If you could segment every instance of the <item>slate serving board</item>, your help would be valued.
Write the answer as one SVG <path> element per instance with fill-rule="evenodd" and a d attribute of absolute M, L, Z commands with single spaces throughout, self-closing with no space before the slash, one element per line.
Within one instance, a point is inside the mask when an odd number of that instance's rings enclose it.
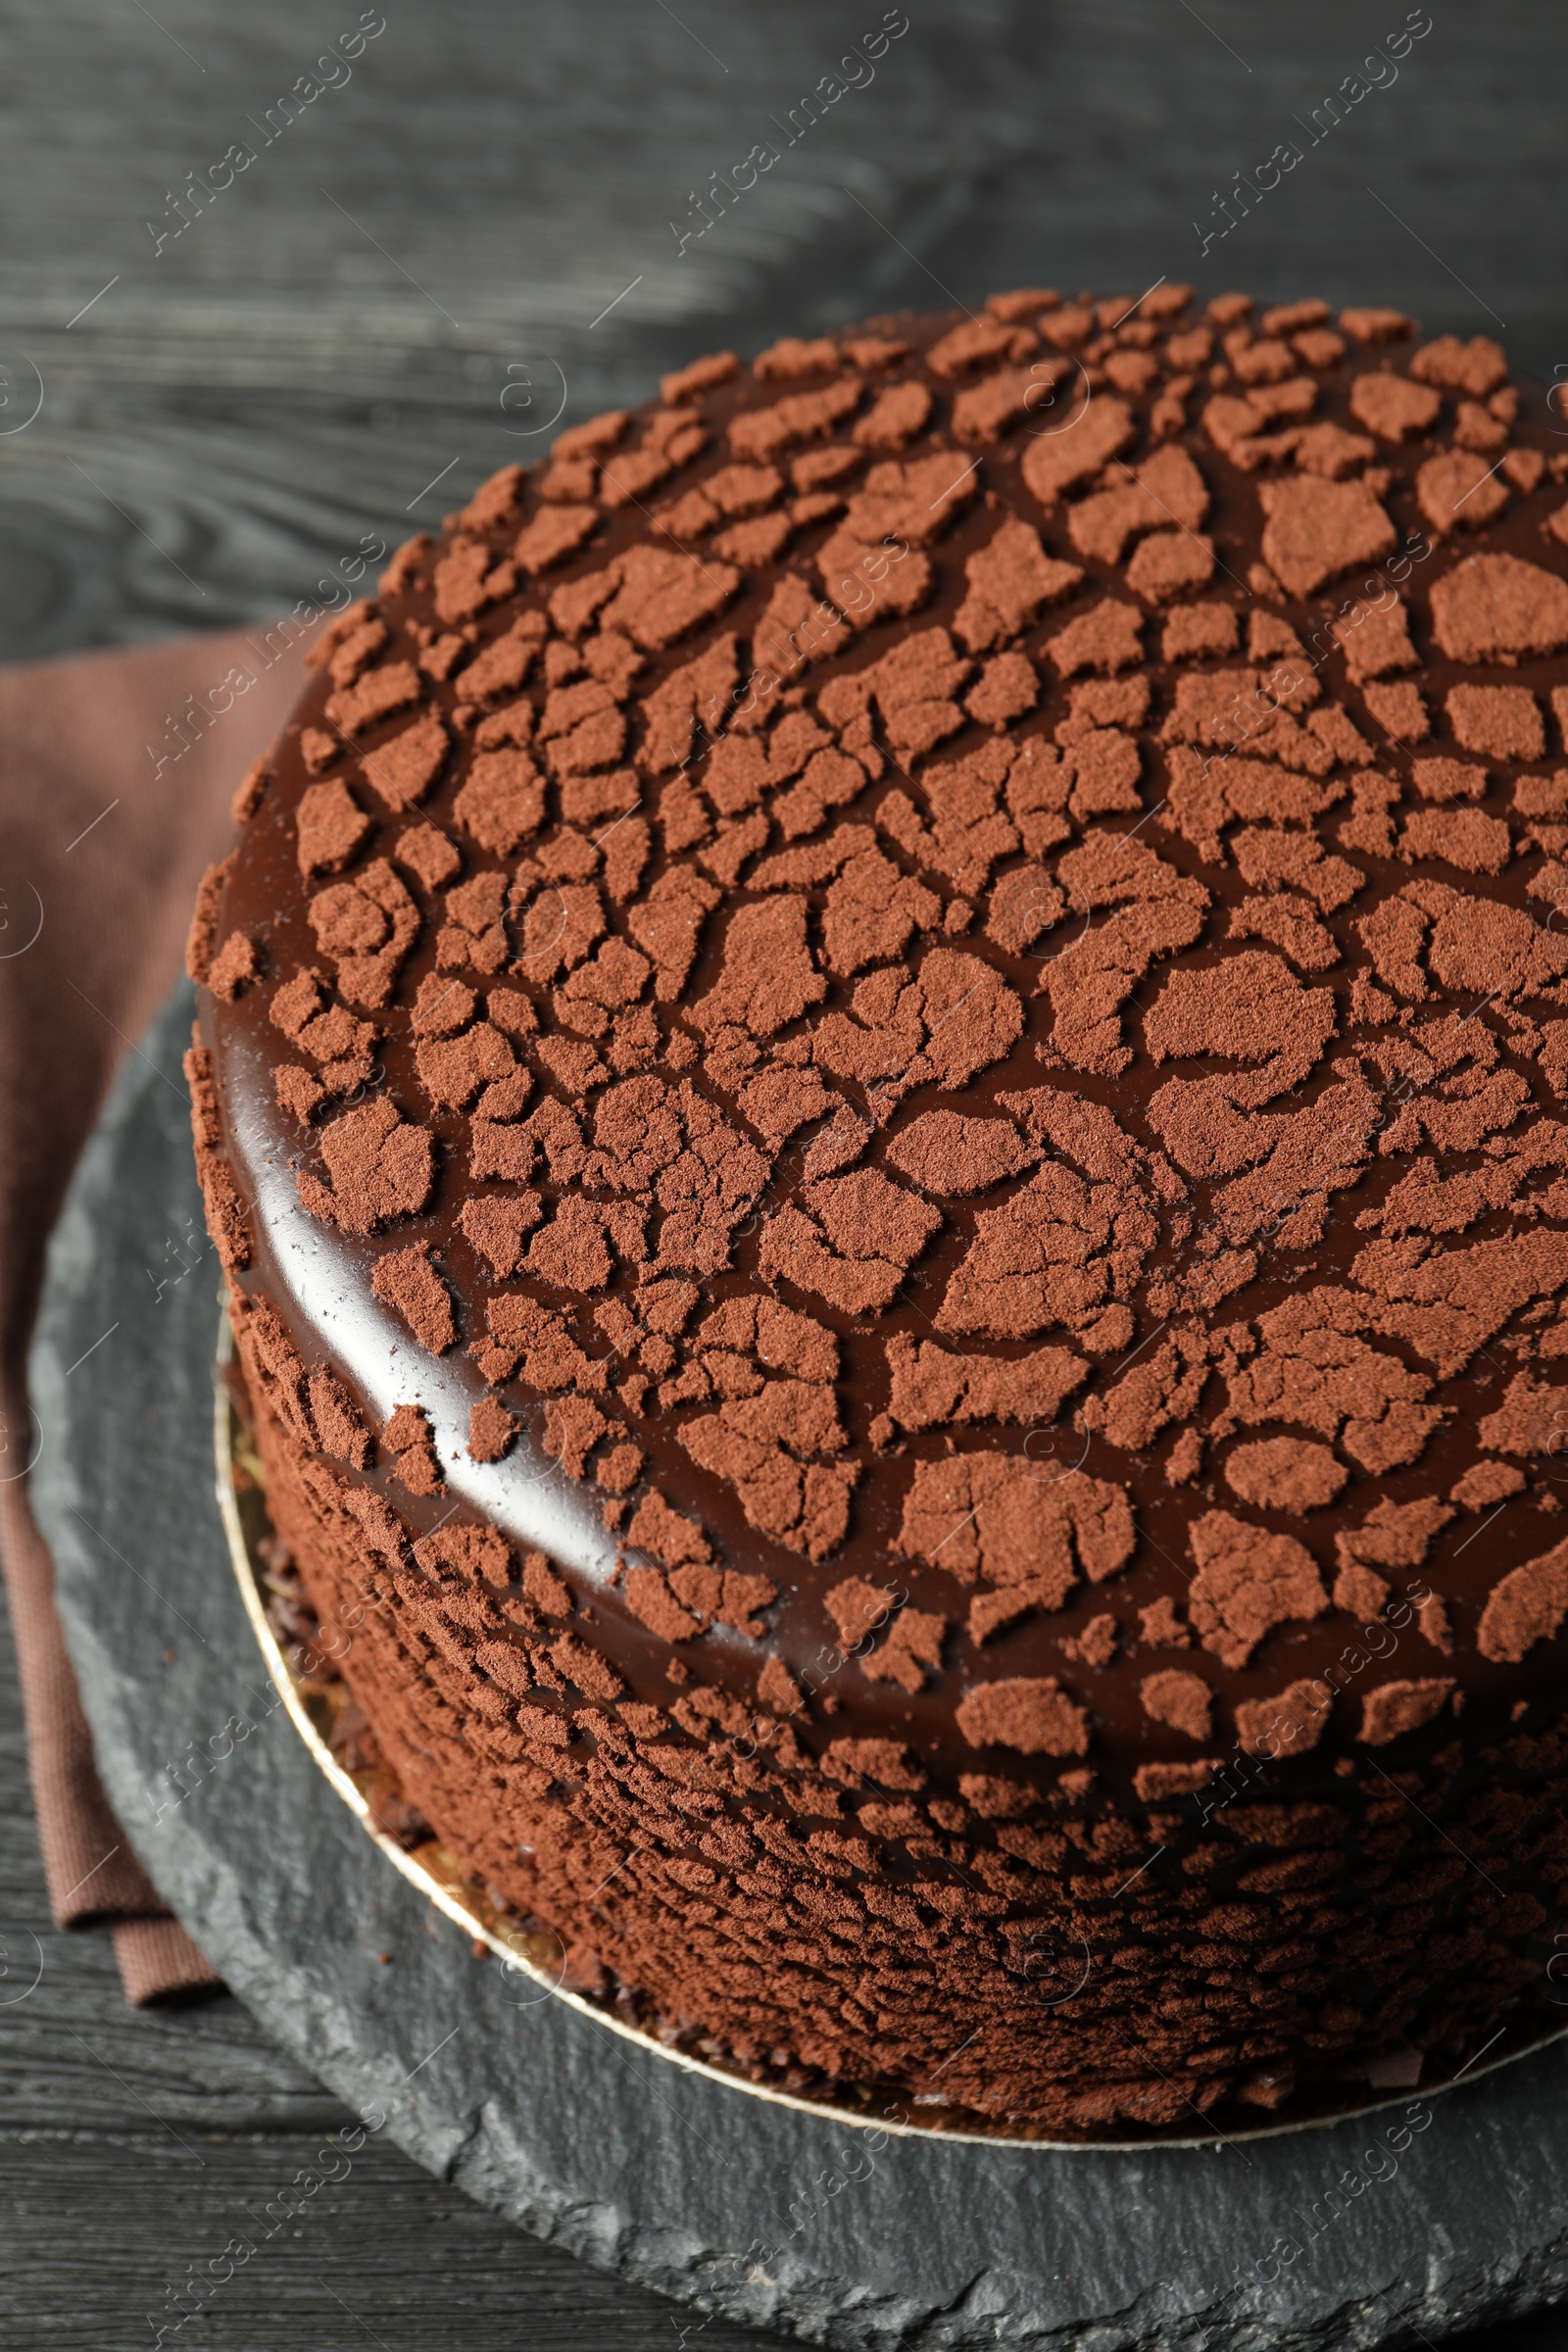
<path fill-rule="evenodd" d="M 1568 2229 L 1558 2185 L 1568 2154 L 1568 2042 L 1557 2041 L 1444 2093 L 1280 2136 L 1119 2153 L 876 2136 L 820 2114 L 763 2101 L 641 2048 L 475 1951 L 377 1849 L 315 1765 L 268 1682 L 228 1561 L 215 1494 L 211 1414 L 216 1265 L 202 1227 L 178 1060 L 191 1013 L 181 989 L 125 1068 L 55 1232 L 32 1363 L 36 1508 L 57 1559 L 62 1612 L 110 1797 L 149 1874 L 265 2030 L 416 2161 L 493 2210 L 601 2267 L 727 2319 L 859 2352 L 1095 2345 L 1097 2352 L 1247 2352 L 1429 2339 L 1555 2301 L 1568 2287 Z"/>

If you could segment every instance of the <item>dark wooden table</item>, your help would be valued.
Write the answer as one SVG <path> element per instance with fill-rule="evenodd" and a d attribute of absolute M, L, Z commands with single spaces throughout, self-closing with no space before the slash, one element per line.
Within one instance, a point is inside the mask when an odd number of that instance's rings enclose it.
<path fill-rule="evenodd" d="M 1399 304 L 1434 329 L 1496 334 L 1543 383 L 1568 362 L 1562 108 L 1568 15 L 1546 0 L 1490 8 L 1325 0 L 1287 12 L 1224 0 L 907 0 L 907 29 L 792 144 L 791 111 L 884 16 L 811 0 L 546 0 L 530 9 L 383 6 L 223 11 L 196 0 L 85 0 L 46 9 L 5 0 L 0 24 L 0 659 L 23 660 L 273 616 L 351 565 L 364 534 L 394 541 L 440 516 L 500 463 L 540 453 L 552 418 L 648 395 L 660 367 L 888 308 L 972 303 L 990 287 L 1032 282 L 1136 294 L 1162 275 L 1218 290 Z M 3 2342 L 102 2352 L 154 2344 L 171 2286 L 289 2182 L 341 2114 L 226 1998 L 136 2017 L 124 2011 L 107 1943 L 48 1929 L 9 1651 L 0 1666 L 0 2251 Z M 600 2278 L 507 2228 L 375 2144 L 173 2341 L 254 2352 L 332 2352 L 352 2346 L 618 2352 L 757 2342 Z M 699 238 L 704 191 L 764 140 L 781 160 Z M 1288 139 L 1303 152 L 1277 191 L 1246 212 L 1225 193 Z M 1469 2338 L 1470 2352 L 1545 2352 L 1568 2336 L 1552 2316 Z M 1429 28 L 1391 58 L 1406 16 Z"/>

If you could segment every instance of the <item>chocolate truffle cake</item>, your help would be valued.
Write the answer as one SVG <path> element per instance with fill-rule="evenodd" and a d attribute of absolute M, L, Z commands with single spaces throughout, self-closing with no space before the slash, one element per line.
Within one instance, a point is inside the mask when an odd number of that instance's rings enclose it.
<path fill-rule="evenodd" d="M 560 1936 L 566 1981 L 730 2067 L 792 2087 L 880 2086 L 1035 2132 L 1090 2132 L 1310 2107 L 1337 2086 L 1431 2082 L 1538 2006 L 1565 1902 L 1568 1333 L 1568 442 L 1526 413 L 1494 342 L 1419 339 L 1396 312 L 1192 300 L 1166 284 L 1137 303 L 1011 292 L 972 315 L 898 319 L 683 368 L 650 407 L 574 425 L 535 471 L 509 466 L 319 636 L 297 718 L 238 793 L 239 847 L 206 879 L 193 931 L 195 1142 L 274 1519 L 404 1795 L 498 1903 Z"/>

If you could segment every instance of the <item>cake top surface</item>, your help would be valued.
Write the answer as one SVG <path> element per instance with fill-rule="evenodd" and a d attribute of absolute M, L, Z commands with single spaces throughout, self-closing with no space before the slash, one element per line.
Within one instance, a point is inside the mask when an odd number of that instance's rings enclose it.
<path fill-rule="evenodd" d="M 1495 344 L 1418 338 L 1396 313 L 1191 300 L 1167 285 L 1137 304 L 1018 291 L 966 315 L 781 342 L 747 368 L 722 354 L 665 377 L 660 404 L 571 427 L 535 473 L 508 466 L 321 634 L 299 716 L 241 795 L 242 846 L 210 879 L 194 933 L 235 1177 L 234 1266 L 287 1294 L 344 1375 L 345 1459 L 373 1456 L 399 1505 L 435 1523 L 454 1495 L 593 1583 L 598 1636 L 659 1690 L 690 1679 L 851 1724 L 911 1787 L 939 1749 L 964 1760 L 976 1801 L 1016 1774 L 1128 1777 L 1150 1800 L 1200 1787 L 1236 1748 L 1322 1772 L 1348 1753 L 1509 1718 L 1568 1610 L 1558 1485 L 1568 1351 L 1568 442 L 1527 419 Z"/>

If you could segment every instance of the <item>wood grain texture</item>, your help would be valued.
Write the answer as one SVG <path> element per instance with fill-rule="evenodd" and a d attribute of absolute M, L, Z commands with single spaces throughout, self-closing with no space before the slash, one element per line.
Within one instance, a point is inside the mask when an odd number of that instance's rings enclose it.
<path fill-rule="evenodd" d="M 48 9 L 0 5 L 0 659 L 19 660 L 270 616 L 307 595 L 369 533 L 393 541 L 458 504 L 491 467 L 538 452 L 564 380 L 567 418 L 647 395 L 659 368 L 720 343 L 743 348 L 879 309 L 975 302 L 993 284 L 1140 289 L 1164 273 L 1199 286 L 1400 304 L 1436 329 L 1498 334 L 1538 377 L 1568 362 L 1560 117 L 1568 18 L 1545 0 L 1440 11 L 1398 74 L 1314 142 L 1298 125 L 1406 13 L 1348 0 L 1264 13 L 1238 0 L 909 0 L 910 31 L 711 231 L 676 252 L 695 190 L 744 157 L 883 12 L 811 0 L 677 0 L 409 9 L 386 0 L 386 31 L 285 131 L 249 128 L 360 11 L 276 0 L 264 12 L 220 11 L 208 0 L 66 0 Z M 52 1933 L 35 1855 L 8 1641 L 0 1667 L 0 2329 L 7 2343 L 111 2352 L 155 2341 L 146 2318 L 310 2160 L 342 2113 L 226 1999 L 129 2016 L 104 1940 Z M 622 2352 L 693 2341 L 729 2352 L 751 2340 L 600 2278 L 499 2224 L 385 2148 L 371 2147 L 169 2340 L 265 2352 L 365 2345 Z M 1299 170 L 1204 256 L 1194 221 L 1217 227 L 1213 196 L 1288 137 L 1306 149 Z M 169 221 L 166 193 L 247 139 L 256 163 L 157 255 L 144 221 Z M 1470 2352 L 1556 2352 L 1565 2330 L 1551 2315 L 1470 2337 Z"/>
<path fill-rule="evenodd" d="M 1194 12 L 1165 0 L 927 0 L 861 87 L 787 146 L 788 112 L 883 11 L 804 0 L 794 6 L 603 0 L 593 7 L 394 12 L 342 85 L 266 142 L 267 110 L 357 12 L 281 4 L 227 21 L 206 0 L 172 0 L 154 22 L 122 0 L 76 0 L 33 14 L 7 0 L 7 73 L 0 93 L 0 206 L 11 227 L 0 262 L 0 654 L 14 659 L 268 615 L 303 593 L 369 528 L 391 538 L 456 505 L 494 465 L 537 451 L 564 374 L 570 416 L 647 393 L 660 367 L 721 341 L 742 346 L 884 307 L 976 302 L 988 286 L 1025 281 L 1139 290 L 1163 273 L 1199 288 L 1402 303 L 1433 327 L 1505 334 L 1519 362 L 1543 377 L 1568 356 L 1559 142 L 1552 97 L 1568 61 L 1568 18 L 1544 1 L 1443 13 L 1384 87 L 1315 133 L 1311 115 L 1403 15 L 1354 0 L 1264 15 L 1230 0 Z M 681 255 L 670 226 L 694 220 L 691 195 L 765 139 L 784 149 L 780 163 Z M 1219 226 L 1213 196 L 1291 137 L 1302 164 L 1204 255 L 1194 222 Z M 248 138 L 257 160 L 156 256 L 145 222 L 170 223 L 169 192 Z"/>

